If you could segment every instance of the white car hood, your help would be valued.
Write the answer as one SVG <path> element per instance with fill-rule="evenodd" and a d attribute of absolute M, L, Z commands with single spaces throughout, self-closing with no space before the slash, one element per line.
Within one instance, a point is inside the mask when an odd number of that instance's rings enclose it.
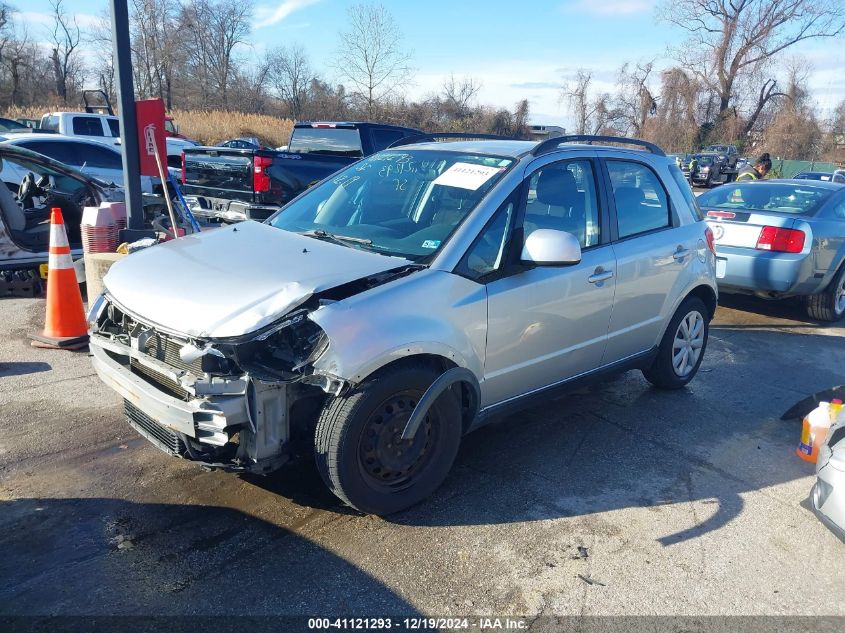
<path fill-rule="evenodd" d="M 113 265 L 103 280 L 109 295 L 121 306 L 146 321 L 171 331 L 199 338 L 217 338 L 243 335 L 264 327 L 304 302 L 315 293 L 349 282 L 412 263 L 404 258 L 386 256 L 303 236 L 248 220 L 231 227 L 210 230 L 149 248 L 130 255 Z"/>

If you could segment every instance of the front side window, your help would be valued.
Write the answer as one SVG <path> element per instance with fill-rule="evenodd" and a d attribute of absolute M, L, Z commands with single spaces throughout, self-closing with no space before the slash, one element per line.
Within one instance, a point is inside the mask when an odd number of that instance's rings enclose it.
<path fill-rule="evenodd" d="M 65 164 L 77 167 L 81 165 L 83 159 L 78 153 L 73 151 L 69 144 L 62 142 L 40 141 L 35 141 L 27 143 L 20 144 L 26 148 Z"/>
<path fill-rule="evenodd" d="M 111 136 L 114 137 L 120 137 L 119 120 L 115 118 L 113 119 L 111 118 L 107 120 Z"/>
<path fill-rule="evenodd" d="M 575 160 L 547 165 L 530 176 L 524 224 L 526 238 L 534 230 L 542 228 L 565 231 L 576 235 L 583 249 L 599 243 L 599 215 L 594 175 L 591 162 L 587 160 Z"/>
<path fill-rule="evenodd" d="M 515 162 L 510 158 L 449 151 L 410 150 L 406 151 L 383 151 L 358 162 L 311 189 L 270 218 L 269 223 L 277 228 L 341 242 L 349 246 L 422 261 L 437 252 L 456 228 L 472 211 L 485 195 Z"/>
<path fill-rule="evenodd" d="M 89 136 L 105 136 L 100 118 L 95 117 L 81 117 L 77 116 L 72 118 L 72 127 L 74 135 Z"/>
<path fill-rule="evenodd" d="M 671 219 L 667 195 L 657 175 L 646 165 L 630 161 L 618 160 L 610 160 L 606 162 L 614 197 L 617 215 L 618 235 L 620 239 L 671 226 Z"/>

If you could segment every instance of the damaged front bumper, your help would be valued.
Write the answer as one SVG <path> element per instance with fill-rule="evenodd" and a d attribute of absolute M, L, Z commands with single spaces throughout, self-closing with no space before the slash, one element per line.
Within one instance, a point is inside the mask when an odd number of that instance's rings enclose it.
<path fill-rule="evenodd" d="M 253 380 L 248 375 L 227 377 L 195 376 L 157 361 L 129 345 L 125 345 L 93 332 L 90 342 L 94 368 L 101 379 L 123 397 L 126 416 L 129 424 L 161 450 L 215 468 L 243 472 L 266 473 L 276 469 L 288 460 L 289 430 L 289 386 L 282 383 L 269 384 Z"/>

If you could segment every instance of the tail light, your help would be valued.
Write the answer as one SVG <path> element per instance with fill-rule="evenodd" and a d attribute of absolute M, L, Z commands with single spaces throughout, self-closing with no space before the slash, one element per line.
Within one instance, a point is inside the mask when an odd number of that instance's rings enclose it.
<path fill-rule="evenodd" d="M 707 245 L 709 249 L 714 255 L 716 254 L 715 243 L 715 239 L 714 234 L 711 228 L 708 225 L 705 229 L 705 237 Z"/>
<path fill-rule="evenodd" d="M 255 156 L 253 163 L 253 187 L 255 192 L 268 192 L 271 188 L 271 180 L 269 175 L 266 170 L 272 165 L 273 161 L 271 157 L 263 156 Z"/>
<path fill-rule="evenodd" d="M 181 153 L 181 181 L 183 185 L 186 184 L 186 164 L 185 153 L 183 150 Z"/>
<path fill-rule="evenodd" d="M 761 231 L 755 248 L 759 250 L 765 250 L 778 252 L 795 253 L 799 253 L 803 250 L 805 239 L 805 234 L 803 231 L 770 226 L 764 226 Z"/>

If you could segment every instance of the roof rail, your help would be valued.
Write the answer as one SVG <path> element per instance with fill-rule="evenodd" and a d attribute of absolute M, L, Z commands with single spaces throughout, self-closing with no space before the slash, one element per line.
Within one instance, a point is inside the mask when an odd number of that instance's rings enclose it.
<path fill-rule="evenodd" d="M 647 149 L 652 153 L 659 156 L 665 156 L 664 151 L 657 145 L 643 140 L 624 137 L 597 135 L 564 135 L 566 136 L 554 137 L 541 142 L 532 150 L 531 154 L 535 157 L 553 150 L 557 148 L 560 144 L 577 141 L 586 141 L 589 145 L 595 141 L 616 143 L 642 146 Z"/>
<path fill-rule="evenodd" d="M 389 145 L 387 149 L 406 145 L 413 144 L 441 139 L 475 139 L 498 140 L 521 140 L 511 137 L 489 134 L 453 132 L 443 132 L 441 133 L 422 134 L 409 136 L 398 140 Z"/>

